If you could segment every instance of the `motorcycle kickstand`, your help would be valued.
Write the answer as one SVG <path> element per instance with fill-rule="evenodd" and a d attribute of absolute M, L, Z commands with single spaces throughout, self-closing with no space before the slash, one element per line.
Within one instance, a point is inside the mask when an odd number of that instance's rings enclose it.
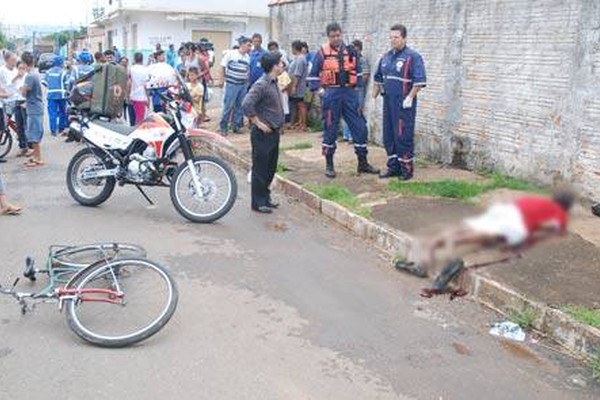
<path fill-rule="evenodd" d="M 152 206 L 156 205 L 153 202 L 139 185 L 135 185 L 135 186 L 146 200 L 147 200 L 150 205 Z"/>

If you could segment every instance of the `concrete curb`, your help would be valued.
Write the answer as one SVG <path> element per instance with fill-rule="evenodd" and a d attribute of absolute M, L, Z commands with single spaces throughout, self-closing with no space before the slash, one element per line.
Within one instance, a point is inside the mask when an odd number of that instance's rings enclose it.
<path fill-rule="evenodd" d="M 561 311 L 531 300 L 502 284 L 478 274 L 472 274 L 470 296 L 477 302 L 506 316 L 512 310 L 521 310 L 528 307 L 534 310 L 537 316 L 533 327 L 549 337 L 579 358 L 589 359 L 600 356 L 600 330 L 580 323 Z M 392 258 L 399 256 L 406 256 L 413 240 L 411 236 L 401 231 L 377 223 L 355 214 L 338 204 L 321 198 L 296 183 L 277 175 L 275 182 L 275 189 L 296 200 L 311 209 L 324 215 L 362 239 L 372 244 Z M 251 164 L 237 149 L 207 142 L 208 149 L 239 168 L 250 169 Z"/>

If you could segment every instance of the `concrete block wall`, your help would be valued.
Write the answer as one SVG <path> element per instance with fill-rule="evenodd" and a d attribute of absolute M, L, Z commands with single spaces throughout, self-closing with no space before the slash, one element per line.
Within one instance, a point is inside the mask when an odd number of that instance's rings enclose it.
<path fill-rule="evenodd" d="M 303 39 L 316 47 L 325 41 L 325 24 L 335 20 L 344 27 L 346 42 L 358 37 L 365 42 L 365 53 L 374 69 L 380 56 L 388 47 L 389 27 L 396 22 L 408 27 L 409 44 L 424 56 L 429 84 L 420 97 L 417 126 L 417 145 L 420 152 L 447 163 L 460 157 L 470 168 L 486 168 L 543 183 L 568 182 L 575 184 L 585 195 L 600 198 L 600 1 L 595 0 L 338 0 L 294 0 L 270 7 L 271 33 L 287 47 L 294 39 Z M 370 132 L 374 140 L 381 141 L 381 99 L 368 101 L 367 110 Z"/>

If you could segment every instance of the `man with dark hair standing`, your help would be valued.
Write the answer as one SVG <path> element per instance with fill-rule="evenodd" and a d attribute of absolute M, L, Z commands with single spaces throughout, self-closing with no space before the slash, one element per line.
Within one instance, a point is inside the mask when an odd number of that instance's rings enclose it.
<path fill-rule="evenodd" d="M 383 140 L 388 155 L 387 170 L 380 178 L 398 177 L 402 180 L 408 180 L 413 177 L 414 145 L 414 134 L 417 104 L 417 94 L 426 84 L 426 77 L 424 64 L 420 54 L 406 46 L 407 31 L 403 25 L 397 24 L 390 29 L 390 43 L 392 48 L 380 60 L 374 78 L 375 84 L 374 99 L 381 93 L 384 97 L 383 112 Z"/>
<path fill-rule="evenodd" d="M 353 135 L 355 151 L 358 159 L 357 173 L 364 173 L 376 174 L 380 172 L 369 164 L 367 158 L 367 129 L 365 117 L 360 113 L 357 93 L 355 89 L 362 80 L 362 72 L 356 52 L 351 46 L 346 46 L 342 41 L 342 29 L 338 23 L 330 23 L 327 28 L 328 43 L 324 44 L 314 57 L 312 68 L 307 79 L 310 88 L 313 92 L 322 87 L 323 91 L 322 98 L 323 138 L 322 147 L 326 162 L 325 176 L 333 179 L 336 175 L 333 159 L 336 148 L 336 141 L 342 115 Z"/>
<path fill-rule="evenodd" d="M 243 126 L 243 119 L 242 102 L 247 92 L 250 67 L 250 59 L 248 55 L 252 47 L 250 39 L 242 36 L 238 39 L 239 49 L 228 51 L 221 61 L 221 65 L 223 69 L 223 78 L 225 82 L 224 98 L 223 102 L 224 106 L 219 128 L 221 135 L 227 135 L 228 127 L 233 113 L 233 133 L 239 133 Z"/>
<path fill-rule="evenodd" d="M 285 121 L 278 84 L 278 77 L 284 70 L 284 65 L 281 60 L 282 56 L 278 53 L 266 53 L 260 61 L 265 73 L 252 87 L 246 96 L 242 105 L 244 113 L 251 123 L 252 165 L 251 192 L 251 207 L 255 212 L 267 214 L 279 206 L 272 201 L 269 187 L 274 178 L 278 162 L 280 134 Z"/>
<path fill-rule="evenodd" d="M 251 87 L 264 73 L 264 71 L 261 65 L 262 56 L 267 52 L 262 46 L 263 39 L 260 33 L 254 33 L 252 37 L 252 42 L 253 50 L 249 53 L 250 61 L 250 70 L 249 83 Z"/>
<path fill-rule="evenodd" d="M 109 49 L 104 52 L 104 58 L 106 63 L 111 64 L 116 64 L 115 55 L 114 51 L 110 49 Z"/>
<path fill-rule="evenodd" d="M 26 131 L 27 138 L 32 147 L 33 151 L 32 157 L 25 165 L 28 167 L 36 167 L 44 165 L 41 153 L 41 143 L 44 133 L 43 120 L 44 114 L 42 92 L 42 87 L 39 75 L 35 70 L 33 55 L 29 52 L 24 52 L 21 57 L 23 62 L 26 66 L 27 74 L 23 85 L 20 90 L 22 94 L 26 99 L 26 110 L 27 114 Z"/>
<path fill-rule="evenodd" d="M 95 67 L 103 65 L 106 61 L 106 60 L 103 53 L 101 52 L 97 52 L 95 53 L 94 54 L 94 59 L 95 63 L 92 65 Z"/>

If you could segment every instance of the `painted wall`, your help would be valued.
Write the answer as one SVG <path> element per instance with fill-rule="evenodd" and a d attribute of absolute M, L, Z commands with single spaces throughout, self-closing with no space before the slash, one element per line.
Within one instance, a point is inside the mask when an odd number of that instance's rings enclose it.
<path fill-rule="evenodd" d="M 122 29 L 128 30 L 128 49 L 127 54 L 131 56 L 134 51 L 141 51 L 148 55 L 155 47 L 156 43 L 160 43 L 165 48 L 172 43 L 177 47 L 183 42 L 192 41 L 192 34 L 193 30 L 231 32 L 232 42 L 241 35 L 250 35 L 255 32 L 261 33 L 268 38 L 268 19 L 264 17 L 231 17 L 189 16 L 184 19 L 177 17 L 171 17 L 166 13 L 143 12 L 127 12 L 109 22 L 106 29 L 113 31 L 113 44 L 120 49 L 124 48 Z M 137 24 L 137 44 L 132 43 L 132 32 L 134 24 Z"/>
<path fill-rule="evenodd" d="M 324 27 L 335 19 L 344 26 L 346 39 L 363 38 L 366 43 L 366 55 L 373 66 L 388 46 L 389 26 L 401 22 L 408 27 L 409 44 L 423 55 L 428 73 L 428 86 L 421 94 L 417 120 L 418 147 L 421 152 L 445 162 L 461 156 L 471 168 L 492 168 L 498 171 L 547 183 L 566 181 L 574 183 L 589 195 L 600 197 L 600 0 L 498 0 L 492 1 L 470 0 L 316 0 L 291 2 L 270 8 L 272 34 L 288 46 L 295 39 L 304 39 L 314 46 L 325 41 Z M 370 131 L 374 139 L 381 140 L 381 100 L 370 100 L 367 106 Z"/>
<path fill-rule="evenodd" d="M 182 10 L 195 11 L 205 13 L 220 13 L 224 12 L 250 14 L 260 16 L 268 16 L 268 0 L 230 0 L 224 1 L 200 0 L 171 0 L 167 1 L 163 0 L 101 0 L 101 4 L 108 13 L 121 8 L 152 9 L 169 11 L 174 10 Z"/>

